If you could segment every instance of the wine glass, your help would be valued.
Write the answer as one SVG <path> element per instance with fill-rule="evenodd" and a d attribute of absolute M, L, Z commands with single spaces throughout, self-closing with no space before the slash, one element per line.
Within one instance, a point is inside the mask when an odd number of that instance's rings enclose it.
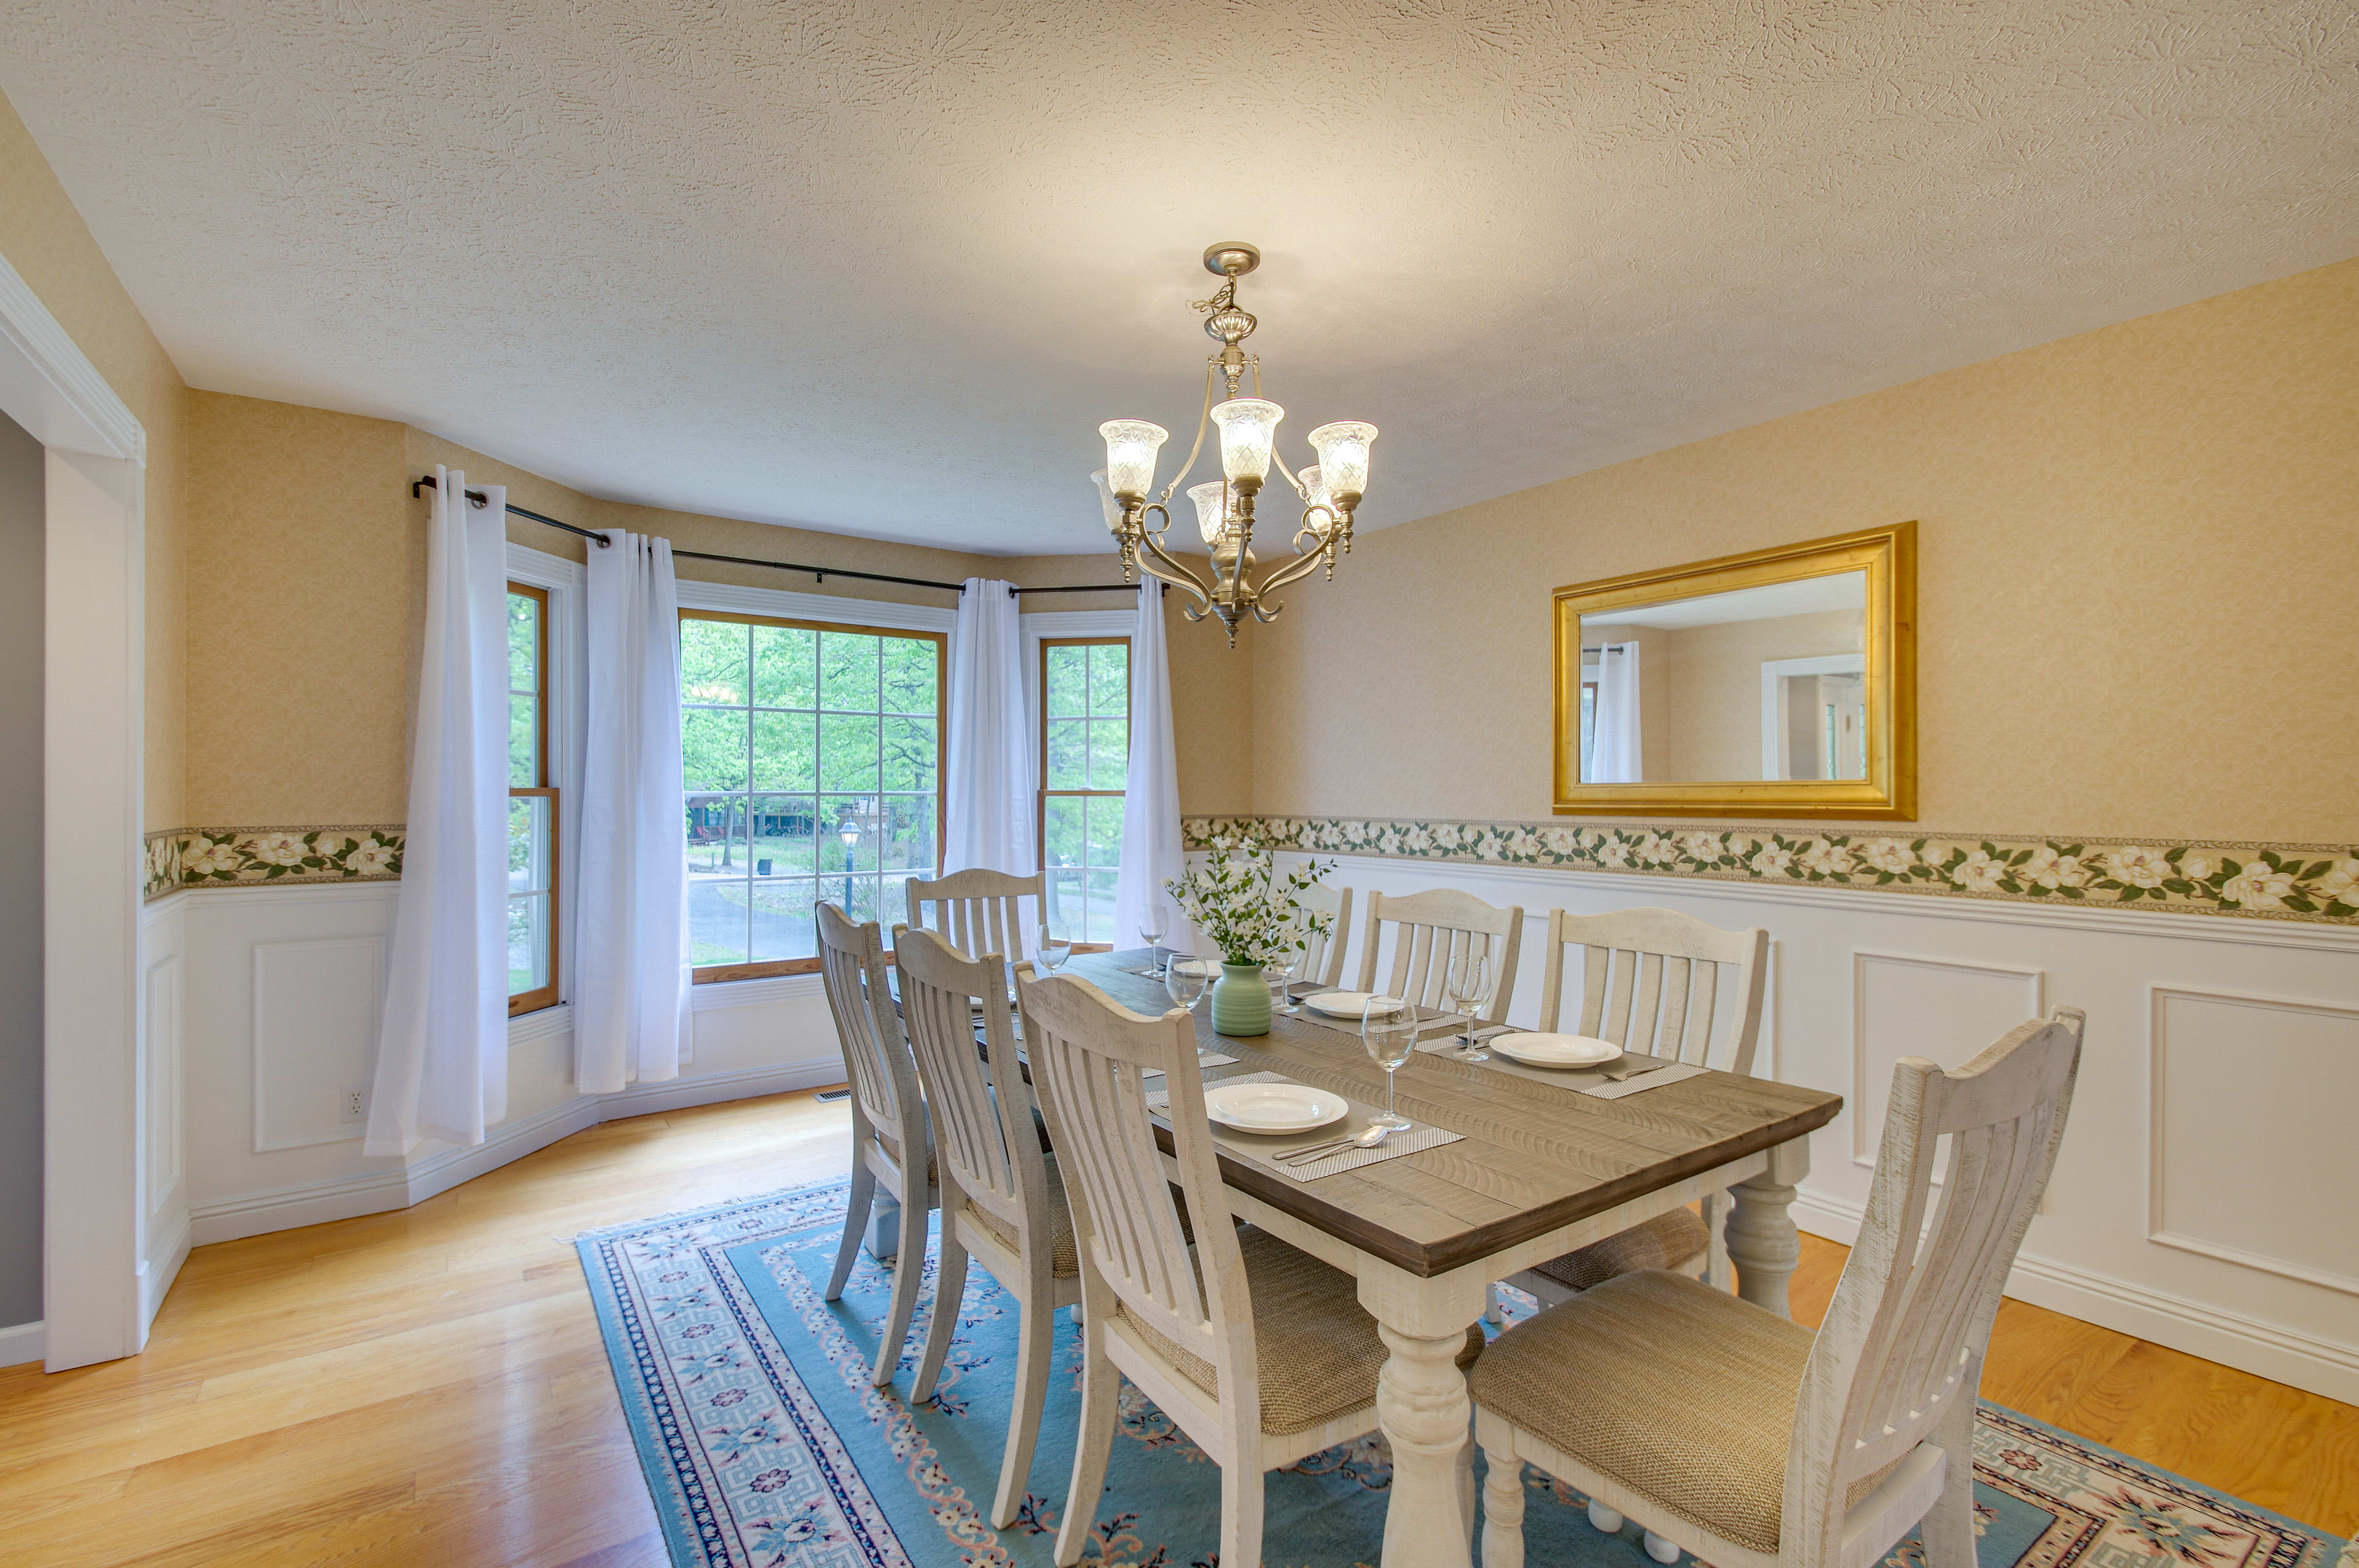
<path fill-rule="evenodd" d="M 1477 1014 L 1489 1003 L 1496 988 L 1496 971 L 1487 954 L 1470 951 L 1452 959 L 1448 966 L 1444 985 L 1444 1000 L 1451 1010 L 1459 1012 L 1464 1020 L 1462 1045 L 1451 1054 L 1455 1060 L 1475 1063 L 1490 1060 L 1490 1052 L 1475 1041 L 1473 1030 Z"/>
<path fill-rule="evenodd" d="M 1301 960 L 1301 949 L 1280 951 L 1264 965 L 1265 977 L 1273 984 L 1273 994 L 1281 1013 L 1291 1015 L 1299 1011 L 1299 1004 L 1293 997 L 1289 988 L 1296 970 Z"/>
<path fill-rule="evenodd" d="M 1212 967 L 1209 963 L 1200 963 L 1191 952 L 1176 949 L 1166 956 L 1164 983 L 1168 995 L 1176 1006 L 1191 1012 L 1196 1001 L 1205 994 L 1210 986 Z M 1200 1035 L 1196 1052 L 1201 1058 L 1205 1053 L 1205 1047 Z"/>
<path fill-rule="evenodd" d="M 1054 974 L 1069 960 L 1072 951 L 1072 939 L 1069 931 L 1060 931 L 1056 925 L 1044 922 L 1036 928 L 1036 953 L 1040 967 L 1048 973 Z"/>
<path fill-rule="evenodd" d="M 1374 1123 L 1397 1132 L 1414 1125 L 1395 1109 L 1395 1074 L 1414 1051 L 1419 1023 L 1418 1010 L 1405 1000 L 1379 996 L 1369 999 L 1363 1015 L 1362 1036 L 1368 1054 L 1386 1073 L 1386 1108 L 1381 1117 L 1374 1119 Z"/>
<path fill-rule="evenodd" d="M 1151 902 L 1139 917 L 1139 933 L 1150 946 L 1150 970 L 1158 978 L 1168 972 L 1166 956 L 1161 948 L 1162 940 L 1169 930 L 1169 912 L 1160 899 Z"/>

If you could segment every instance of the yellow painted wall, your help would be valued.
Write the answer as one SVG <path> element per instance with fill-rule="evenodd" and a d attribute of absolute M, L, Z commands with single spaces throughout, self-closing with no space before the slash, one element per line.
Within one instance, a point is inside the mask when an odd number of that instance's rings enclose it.
<path fill-rule="evenodd" d="M 0 250 L 145 427 L 148 448 L 145 508 L 147 632 L 145 821 L 150 830 L 181 825 L 185 818 L 185 631 L 181 614 L 187 555 L 182 496 L 188 449 L 184 384 L 12 107 L 0 97 Z"/>
<path fill-rule="evenodd" d="M 1908 519 L 1920 520 L 1920 819 L 1928 827 L 1980 832 L 2359 843 L 2359 261 L 2350 261 L 2006 356 L 1360 537 L 1334 583 L 1302 594 L 1278 624 L 1257 629 L 1254 806 L 1261 813 L 1509 819 L 1549 815 L 1550 588 Z M 1364 738 L 1396 725 L 1414 741 L 1375 753 Z"/>
<path fill-rule="evenodd" d="M 419 654 L 428 501 L 408 495 L 409 481 L 440 464 L 466 472 L 470 485 L 506 484 L 513 503 L 582 526 L 658 533 L 680 548 L 951 581 L 980 574 L 1033 585 L 1118 581 L 1113 555 L 997 558 L 602 501 L 437 437 L 397 423 L 227 395 L 191 392 L 190 532 L 199 588 L 190 605 L 188 823 L 211 827 L 398 823 L 406 817 L 408 745 Z M 1215 629 L 1184 622 L 1177 596 L 1166 600 L 1183 807 L 1194 813 L 1244 812 L 1251 804 L 1251 650 L 1230 653 Z M 680 562 L 682 577 L 857 599 L 943 605 L 941 591 L 699 561 Z M 511 540 L 578 561 L 584 540 L 512 516 Z M 1125 607 L 1127 595 L 1072 594 L 1031 601 L 1029 609 L 1102 610 Z"/>

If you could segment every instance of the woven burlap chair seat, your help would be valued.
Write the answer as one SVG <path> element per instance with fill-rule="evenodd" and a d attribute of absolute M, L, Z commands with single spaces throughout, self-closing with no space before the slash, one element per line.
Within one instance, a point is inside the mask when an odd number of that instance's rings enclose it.
<path fill-rule="evenodd" d="M 1376 1379 L 1387 1356 L 1372 1316 L 1359 1304 L 1353 1277 L 1256 1227 L 1246 1226 L 1237 1231 L 1252 1300 L 1263 1432 L 1275 1436 L 1299 1433 L 1375 1400 Z M 1219 1396 L 1217 1368 L 1188 1352 L 1125 1312 L 1121 1313 L 1142 1340 L 1206 1393 Z M 1484 1344 L 1480 1325 L 1471 1326 L 1459 1366 L 1473 1364 Z"/>
<path fill-rule="evenodd" d="M 1680 1274 L 1650 1270 L 1613 1278 L 1506 1332 L 1489 1346 L 1470 1375 L 1475 1403 L 1658 1504 L 1668 1513 L 1763 1554 L 1777 1552 L 1787 1459 L 1803 1369 L 1815 1336 L 1809 1329 Z"/>
<path fill-rule="evenodd" d="M 1050 1224 L 1050 1251 L 1052 1278 L 1073 1279 L 1079 1276 L 1078 1247 L 1072 1219 L 1057 1162 L 1053 1156 L 1044 1156 Z M 964 1216 L 985 1230 L 1012 1253 L 1020 1253 L 1020 1238 L 1014 1225 L 970 1202 L 964 1207 Z"/>
<path fill-rule="evenodd" d="M 1683 1206 L 1535 1267 L 1533 1271 L 1575 1291 L 1585 1291 L 1618 1276 L 1645 1270 L 1679 1270 L 1709 1250 L 1709 1228 L 1698 1213 Z"/>

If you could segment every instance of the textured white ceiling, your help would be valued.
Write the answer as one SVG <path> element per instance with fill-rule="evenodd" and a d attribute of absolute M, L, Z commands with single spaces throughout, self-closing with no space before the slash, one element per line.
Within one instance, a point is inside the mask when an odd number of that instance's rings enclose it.
<path fill-rule="evenodd" d="M 5 88 L 185 375 L 199 386 L 405 419 L 603 496 L 1007 554 L 1104 548 L 1091 488 L 1101 418 L 1146 416 L 1188 438 L 1201 384 L 1201 247 L 1244 237 L 1268 256 L 1243 290 L 1295 464 L 1312 425 L 1357 416 L 1383 427 L 1362 526 L 1377 527 L 2359 253 L 2359 31 L 2351 0 L 1336 0 L 1321 5 L 1143 0 L 807 4 L 697 0 L 0 0 Z"/>

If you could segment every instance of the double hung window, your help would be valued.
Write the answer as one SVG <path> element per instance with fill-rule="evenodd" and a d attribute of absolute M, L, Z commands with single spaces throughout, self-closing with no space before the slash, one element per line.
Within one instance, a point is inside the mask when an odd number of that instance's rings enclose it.
<path fill-rule="evenodd" d="M 508 873 L 508 924 L 509 1011 L 511 1016 L 553 1006 L 558 1002 L 557 817 L 559 800 L 549 764 L 549 594 L 546 589 L 510 581 L 507 593 L 509 744 Z"/>
<path fill-rule="evenodd" d="M 857 921 L 906 922 L 905 881 L 936 874 L 940 837 L 944 637 L 933 634 L 700 611 L 681 611 L 681 702 L 691 955 L 698 981 L 727 980 L 817 969 L 815 903 L 839 902 Z"/>
<path fill-rule="evenodd" d="M 1129 639 L 1044 639 L 1041 643 L 1042 741 L 1041 841 L 1049 918 L 1078 942 L 1103 945 L 1114 938 L 1114 907 L 1125 802 L 1130 703 Z"/>

